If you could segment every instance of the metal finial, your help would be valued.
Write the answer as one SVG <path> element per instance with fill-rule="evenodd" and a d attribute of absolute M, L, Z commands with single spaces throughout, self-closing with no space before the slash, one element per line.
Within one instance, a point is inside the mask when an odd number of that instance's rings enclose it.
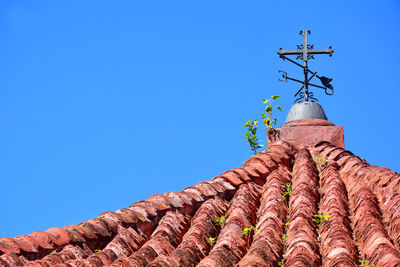
<path fill-rule="evenodd" d="M 300 35 L 303 35 L 303 45 L 297 45 L 298 50 L 282 50 L 282 48 L 279 49 L 278 54 L 282 59 L 287 60 L 302 68 L 304 75 L 304 81 L 288 77 L 286 72 L 280 70 L 279 72 L 282 73 L 282 79 L 279 79 L 279 81 L 287 82 L 288 79 L 294 81 L 304 84 L 297 92 L 294 96 L 298 97 L 294 102 L 301 101 L 304 97 L 304 101 L 309 101 L 309 99 L 318 101 L 314 96 L 313 92 L 310 92 L 308 86 L 313 86 L 319 88 L 324 89 L 327 95 L 333 95 L 333 87 L 330 83 L 333 79 L 322 76 L 317 75 L 317 72 L 314 72 L 308 69 L 308 59 L 314 59 L 314 55 L 319 54 L 328 54 L 330 57 L 334 51 L 331 46 L 327 49 L 315 49 L 313 44 L 308 44 L 307 36 L 312 33 L 308 30 L 305 29 L 300 31 Z M 303 60 L 304 64 L 302 65 L 291 59 L 286 56 L 288 55 L 297 55 L 296 59 Z M 310 83 L 311 79 L 315 77 L 319 78 L 323 86 L 318 85 Z M 312 74 L 310 78 L 308 78 L 308 73 Z M 304 92 L 301 91 L 304 89 Z"/>

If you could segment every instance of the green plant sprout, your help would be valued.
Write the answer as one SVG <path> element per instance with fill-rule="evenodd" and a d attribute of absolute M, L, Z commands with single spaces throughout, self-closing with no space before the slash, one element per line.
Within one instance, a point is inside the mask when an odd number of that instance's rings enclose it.
<path fill-rule="evenodd" d="M 327 159 L 321 156 L 317 156 L 313 157 L 314 161 L 318 164 L 319 164 L 322 169 L 324 169 L 324 167 L 325 167 L 327 163 Z"/>
<path fill-rule="evenodd" d="M 281 111 L 282 111 L 281 107 L 278 105 L 274 107 L 272 105 L 273 101 L 278 99 L 281 97 L 279 96 L 274 95 L 269 99 L 265 99 L 264 98 L 263 103 L 266 104 L 265 111 L 265 113 L 262 113 L 262 118 L 264 123 L 267 128 L 267 132 L 269 133 L 273 133 L 275 131 L 274 128 L 276 126 L 277 120 L 276 118 L 272 118 L 272 113 L 275 108 Z"/>
<path fill-rule="evenodd" d="M 286 196 L 290 196 L 292 195 L 291 186 L 293 184 L 289 183 L 285 183 L 285 185 L 283 185 L 283 187 L 285 190 L 284 194 L 282 196 L 282 200 L 283 202 L 286 198 Z"/>
<path fill-rule="evenodd" d="M 251 225 L 251 226 L 244 228 L 242 235 L 246 235 L 247 234 L 253 230 L 258 233 L 260 233 L 260 231 L 255 227 Z"/>
<path fill-rule="evenodd" d="M 284 223 L 284 226 L 288 226 L 292 223 L 291 222 L 288 222 Z"/>
<path fill-rule="evenodd" d="M 272 118 L 272 114 L 274 109 L 279 109 L 277 110 L 283 111 L 279 105 L 275 106 L 272 105 L 273 101 L 278 99 L 281 97 L 274 95 L 269 99 L 264 99 L 263 102 L 266 106 L 265 108 L 265 112 L 261 114 L 262 119 L 267 129 L 267 141 L 268 139 L 268 134 L 273 134 L 275 131 L 274 127 L 276 126 L 277 120 L 276 118 Z M 260 142 L 256 135 L 257 131 L 257 127 L 258 121 L 256 120 L 249 120 L 242 126 L 247 127 L 247 132 L 245 132 L 244 138 L 250 146 L 250 152 L 251 150 L 255 156 L 258 149 L 262 148 L 264 145 L 260 144 Z"/>
<path fill-rule="evenodd" d="M 257 131 L 257 124 L 258 124 L 257 120 L 249 120 L 242 126 L 247 127 L 247 132 L 245 132 L 244 140 L 245 138 L 250 146 L 250 151 L 252 151 L 255 156 L 256 154 L 258 149 L 262 148 L 263 146 L 260 142 L 256 135 Z"/>
<path fill-rule="evenodd" d="M 99 249 L 95 249 L 94 252 L 99 252 L 101 250 Z"/>
<path fill-rule="evenodd" d="M 140 220 L 143 224 L 144 223 L 148 220 L 146 218 L 142 217 L 141 216 Z"/>
<path fill-rule="evenodd" d="M 287 234 L 283 234 L 282 237 L 282 241 L 284 245 L 287 245 L 287 240 L 286 239 L 290 236 Z"/>
<path fill-rule="evenodd" d="M 226 216 L 223 216 L 219 217 L 215 217 L 214 220 L 217 225 L 222 225 L 225 221 L 226 223 Z"/>
<path fill-rule="evenodd" d="M 57 249 L 53 249 L 55 250 L 51 250 L 50 254 L 56 253 L 57 251 Z"/>
<path fill-rule="evenodd" d="M 214 245 L 216 241 L 216 237 L 212 238 L 214 237 L 209 237 L 207 241 L 212 247 Z"/>
<path fill-rule="evenodd" d="M 369 262 L 370 261 L 366 260 L 359 259 L 360 264 L 363 266 L 365 266 L 369 264 Z M 369 267 L 374 267 L 374 265 L 369 265 Z"/>
<path fill-rule="evenodd" d="M 315 214 L 313 219 L 311 220 L 313 221 L 317 223 L 317 224 L 321 224 L 321 223 L 325 224 L 329 221 L 328 220 L 331 216 L 331 215 Z"/>
<path fill-rule="evenodd" d="M 251 226 L 244 228 L 243 233 L 242 231 L 242 236 L 248 234 L 252 231 L 254 231 L 258 233 L 259 235 L 260 231 L 257 228 L 251 225 Z M 247 239 L 247 248 L 251 247 L 250 246 L 250 243 L 251 237 L 250 234 Z"/>
<path fill-rule="evenodd" d="M 283 266 L 284 264 L 284 262 L 282 258 L 281 261 L 278 262 L 278 266 Z"/>

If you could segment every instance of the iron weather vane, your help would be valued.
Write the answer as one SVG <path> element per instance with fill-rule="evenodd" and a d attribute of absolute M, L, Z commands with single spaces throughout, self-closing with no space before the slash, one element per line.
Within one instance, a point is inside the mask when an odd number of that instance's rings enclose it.
<path fill-rule="evenodd" d="M 309 99 L 318 101 L 314 96 L 313 92 L 309 92 L 309 86 L 313 86 L 319 88 L 324 89 L 327 95 L 333 95 L 333 87 L 330 83 L 333 79 L 322 76 L 317 75 L 317 72 L 314 72 L 308 69 L 308 59 L 314 59 L 314 55 L 319 54 L 328 54 L 330 57 L 334 51 L 331 46 L 327 49 L 314 49 L 314 45 L 312 43 L 311 45 L 307 43 L 307 36 L 312 33 L 307 29 L 300 31 L 300 35 L 303 35 L 303 45 L 297 45 L 297 50 L 282 50 L 282 48 L 279 49 L 278 54 L 283 60 L 287 60 L 302 68 L 304 73 L 304 81 L 303 81 L 289 77 L 285 71 L 279 70 L 279 73 L 282 73 L 282 79 L 279 79 L 279 81 L 286 82 L 290 80 L 303 84 L 301 88 L 296 92 L 295 97 L 298 97 L 295 102 L 299 101 L 304 98 L 304 101 L 309 101 Z M 286 56 L 289 55 L 297 55 L 296 59 L 304 60 L 304 64 L 302 65 Z M 319 78 L 323 86 L 317 85 L 309 82 L 315 77 Z M 312 75 L 308 78 L 309 73 Z"/>

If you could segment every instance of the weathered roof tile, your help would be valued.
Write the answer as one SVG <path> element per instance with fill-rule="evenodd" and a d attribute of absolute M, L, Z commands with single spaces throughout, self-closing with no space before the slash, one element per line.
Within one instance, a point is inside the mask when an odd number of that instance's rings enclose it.
<path fill-rule="evenodd" d="M 50 250 L 54 249 L 54 245 L 52 240 L 47 232 L 37 231 L 33 232 L 29 235 L 31 236 L 36 240 L 38 245 L 44 249 Z"/>

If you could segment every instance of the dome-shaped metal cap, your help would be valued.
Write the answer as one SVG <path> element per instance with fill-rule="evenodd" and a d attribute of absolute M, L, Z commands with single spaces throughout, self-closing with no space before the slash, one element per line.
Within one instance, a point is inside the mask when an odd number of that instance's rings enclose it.
<path fill-rule="evenodd" d="M 301 102 L 293 105 L 290 110 L 286 119 L 286 123 L 287 122 L 304 119 L 308 119 L 312 118 L 317 119 L 327 120 L 327 118 L 323 109 L 321 105 L 315 102 Z"/>

